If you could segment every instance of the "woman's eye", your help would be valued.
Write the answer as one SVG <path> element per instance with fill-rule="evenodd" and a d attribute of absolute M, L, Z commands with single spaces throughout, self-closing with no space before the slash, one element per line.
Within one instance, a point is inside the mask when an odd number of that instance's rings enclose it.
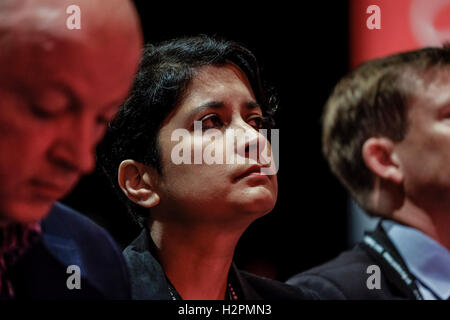
<path fill-rule="evenodd" d="M 202 129 L 205 130 L 215 128 L 220 128 L 223 124 L 223 123 L 219 116 L 215 115 L 211 115 L 204 118 L 201 120 L 202 124 Z"/>
<path fill-rule="evenodd" d="M 264 120 L 265 119 L 261 116 L 255 116 L 257 117 L 253 117 L 247 120 L 250 125 L 256 129 L 260 129 L 263 128 Z"/>

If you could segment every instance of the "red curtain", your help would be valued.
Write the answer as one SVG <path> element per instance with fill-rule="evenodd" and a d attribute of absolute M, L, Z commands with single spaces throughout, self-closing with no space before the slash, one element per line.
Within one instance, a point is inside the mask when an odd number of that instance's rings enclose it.
<path fill-rule="evenodd" d="M 439 46 L 446 42 L 450 42 L 450 0 L 350 0 L 350 65 L 353 69 L 362 62 L 373 58 L 380 57 L 401 51 L 409 50 L 427 46 Z M 376 12 L 372 10 L 367 14 L 367 8 L 373 5 L 379 6 L 380 29 L 368 29 L 367 20 Z"/>

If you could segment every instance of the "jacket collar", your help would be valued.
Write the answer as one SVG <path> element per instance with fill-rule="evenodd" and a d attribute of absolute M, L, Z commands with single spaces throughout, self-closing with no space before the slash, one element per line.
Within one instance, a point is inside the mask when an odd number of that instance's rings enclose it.
<path fill-rule="evenodd" d="M 152 254 L 150 246 L 152 242 L 151 238 L 147 229 L 145 227 L 140 234 L 123 252 L 125 259 L 128 265 L 132 290 L 132 298 L 138 300 L 166 300 L 170 299 L 169 286 L 167 279 L 161 265 Z"/>
<path fill-rule="evenodd" d="M 441 300 L 447 300 L 450 296 L 450 254 L 448 250 L 430 237 L 418 230 L 395 222 L 391 220 L 383 220 L 382 225 L 388 236 L 402 257 L 405 263 L 412 274 Z"/>
<path fill-rule="evenodd" d="M 262 298 L 253 288 L 243 276 L 241 272 L 239 271 L 234 262 L 233 262 L 231 266 L 230 272 L 229 276 L 233 284 L 237 286 L 238 293 L 239 291 L 242 296 L 238 298 L 240 299 L 249 300 L 262 300 Z"/>
<path fill-rule="evenodd" d="M 422 299 L 421 295 L 414 281 L 414 277 L 410 272 L 403 259 L 382 227 L 383 219 L 378 222 L 377 228 L 374 231 L 365 233 L 364 241 L 359 245 L 364 251 L 376 261 L 378 266 L 383 270 L 383 274 L 388 282 L 402 294 L 405 298 L 412 299 Z M 367 240 L 367 236 L 372 239 Z"/>
<path fill-rule="evenodd" d="M 132 290 L 132 295 L 133 299 L 142 300 L 170 300 L 169 283 L 161 265 L 151 253 L 153 241 L 150 236 L 148 229 L 144 228 L 140 234 L 124 251 L 124 255 L 128 265 L 131 280 Z M 229 277 L 233 284 L 237 288 L 233 288 L 241 295 L 240 299 L 253 300 L 262 299 L 254 290 L 246 280 L 233 262 L 230 269 Z"/>
<path fill-rule="evenodd" d="M 47 216 L 41 221 L 42 237 L 42 241 L 45 246 L 53 256 L 66 266 L 73 265 L 79 266 L 81 270 L 86 269 L 80 254 L 81 251 L 75 240 L 65 234 L 63 230 L 67 228 L 64 224 L 64 220 L 60 218 L 62 211 L 66 210 L 63 204 L 55 203 Z"/>

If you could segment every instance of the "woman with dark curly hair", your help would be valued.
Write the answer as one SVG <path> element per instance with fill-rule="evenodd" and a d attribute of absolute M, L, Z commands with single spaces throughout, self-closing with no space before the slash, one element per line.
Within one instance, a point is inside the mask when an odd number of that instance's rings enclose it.
<path fill-rule="evenodd" d="M 132 93 L 112 123 L 106 136 L 98 151 L 98 158 L 108 176 L 128 205 L 131 213 L 144 227 L 142 233 L 124 252 L 130 271 L 134 299 L 309 299 L 314 298 L 305 290 L 297 289 L 273 280 L 263 278 L 238 270 L 232 262 L 235 248 L 240 236 L 253 221 L 271 211 L 276 203 L 278 186 L 270 144 L 260 129 L 272 127 L 275 106 L 264 90 L 256 60 L 251 51 L 236 43 L 204 36 L 172 40 L 146 48 Z M 237 133 L 231 144 L 227 140 L 231 131 Z M 271 154 L 263 160 L 264 151 Z M 226 161 L 220 161 L 225 153 Z"/>

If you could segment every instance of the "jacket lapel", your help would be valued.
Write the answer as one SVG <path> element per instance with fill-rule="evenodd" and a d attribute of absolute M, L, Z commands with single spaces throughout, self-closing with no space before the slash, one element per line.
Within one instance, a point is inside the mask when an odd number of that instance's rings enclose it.
<path fill-rule="evenodd" d="M 235 289 L 239 290 L 242 295 L 244 300 L 262 300 L 262 298 L 252 287 L 248 282 L 242 275 L 236 266 L 233 261 L 230 270 L 230 276 L 229 276 L 233 283 L 238 283 L 236 284 L 240 287 Z"/>
<path fill-rule="evenodd" d="M 128 265 L 132 290 L 132 298 L 136 300 L 169 300 L 170 296 L 168 287 L 169 287 L 165 274 L 161 266 L 151 253 L 150 243 L 151 239 L 147 229 L 143 229 L 141 233 L 123 252 L 125 259 Z"/>

